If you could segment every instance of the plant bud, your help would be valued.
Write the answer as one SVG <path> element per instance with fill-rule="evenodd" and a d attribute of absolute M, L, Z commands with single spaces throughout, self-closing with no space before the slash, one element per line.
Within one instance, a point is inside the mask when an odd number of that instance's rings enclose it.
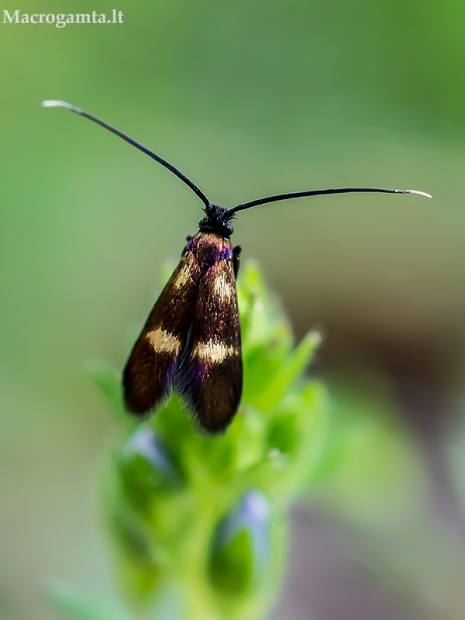
<path fill-rule="evenodd" d="M 268 568 L 270 556 L 270 506 L 264 495 L 258 490 L 247 492 L 236 510 L 224 518 L 218 526 L 214 536 L 210 560 L 210 579 L 214 587 L 224 594 L 235 596 L 243 594 L 259 585 Z"/>
<path fill-rule="evenodd" d="M 119 461 L 119 469 L 125 493 L 135 508 L 145 510 L 157 493 L 179 487 L 181 479 L 168 454 L 163 444 L 156 436 L 153 430 L 148 426 L 138 428 L 125 444 L 120 454 Z"/>

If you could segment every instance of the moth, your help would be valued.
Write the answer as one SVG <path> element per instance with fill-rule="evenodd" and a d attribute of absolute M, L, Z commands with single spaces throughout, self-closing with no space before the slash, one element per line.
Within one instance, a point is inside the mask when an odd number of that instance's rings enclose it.
<path fill-rule="evenodd" d="M 62 107 L 88 119 L 115 134 L 153 159 L 172 172 L 192 190 L 204 204 L 204 216 L 199 223 L 199 231 L 193 236 L 188 238 L 179 263 L 155 304 L 131 352 L 123 372 L 122 379 L 125 403 L 128 411 L 138 416 L 142 416 L 157 408 L 175 389 L 194 416 L 205 430 L 213 434 L 226 431 L 240 405 L 243 381 L 240 323 L 236 289 L 236 283 L 239 267 L 240 246 L 233 247 L 230 239 L 233 232 L 232 221 L 238 212 L 263 204 L 303 197 L 330 194 L 380 192 L 378 193 L 430 195 L 420 191 L 369 187 L 347 187 L 293 192 L 269 196 L 241 204 L 229 209 L 210 202 L 204 193 L 186 176 L 163 158 L 105 122 L 64 101 L 43 101 L 43 107 Z"/>

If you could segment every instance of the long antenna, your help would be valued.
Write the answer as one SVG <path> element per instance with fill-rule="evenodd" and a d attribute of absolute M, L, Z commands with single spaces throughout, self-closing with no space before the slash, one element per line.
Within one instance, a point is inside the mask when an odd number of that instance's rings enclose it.
<path fill-rule="evenodd" d="M 297 198 L 320 195 L 351 193 L 380 193 L 403 194 L 414 194 L 430 198 L 433 197 L 429 194 L 418 190 L 402 189 L 394 189 L 367 187 L 345 187 L 343 188 L 334 188 L 297 192 L 285 193 L 262 198 L 238 205 L 227 211 L 228 218 L 232 218 L 235 213 L 258 205 L 290 199 Z"/>
<path fill-rule="evenodd" d="M 92 121 L 113 133 L 127 142 L 153 159 L 169 170 L 185 183 L 202 201 L 208 207 L 210 202 L 204 193 L 187 177 L 175 167 L 164 159 L 125 134 L 105 122 L 75 106 L 66 102 L 58 100 L 47 100 L 42 102 L 42 107 L 61 107 L 71 111 Z"/>

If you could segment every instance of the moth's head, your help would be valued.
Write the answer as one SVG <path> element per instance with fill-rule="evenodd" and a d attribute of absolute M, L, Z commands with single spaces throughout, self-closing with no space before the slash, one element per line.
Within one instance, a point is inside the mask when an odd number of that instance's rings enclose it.
<path fill-rule="evenodd" d="M 228 238 L 232 234 L 234 230 L 230 220 L 232 219 L 228 209 L 216 204 L 209 203 L 204 210 L 205 212 L 205 216 L 199 223 L 199 231 L 204 232 L 211 232 Z"/>

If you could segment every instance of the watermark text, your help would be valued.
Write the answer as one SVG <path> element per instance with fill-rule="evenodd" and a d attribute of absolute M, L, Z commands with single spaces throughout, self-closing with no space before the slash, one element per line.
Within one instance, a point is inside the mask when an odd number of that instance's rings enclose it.
<path fill-rule="evenodd" d="M 58 28 L 63 28 L 68 25 L 75 24 L 124 24 L 124 16 L 123 12 L 116 9 L 111 10 L 109 13 L 98 13 L 96 10 L 91 13 L 79 13 L 75 14 L 71 13 L 65 14 L 61 13 L 57 14 L 51 13 L 23 13 L 20 9 L 13 11 L 3 10 L 3 24 L 41 24 L 54 25 Z"/>

